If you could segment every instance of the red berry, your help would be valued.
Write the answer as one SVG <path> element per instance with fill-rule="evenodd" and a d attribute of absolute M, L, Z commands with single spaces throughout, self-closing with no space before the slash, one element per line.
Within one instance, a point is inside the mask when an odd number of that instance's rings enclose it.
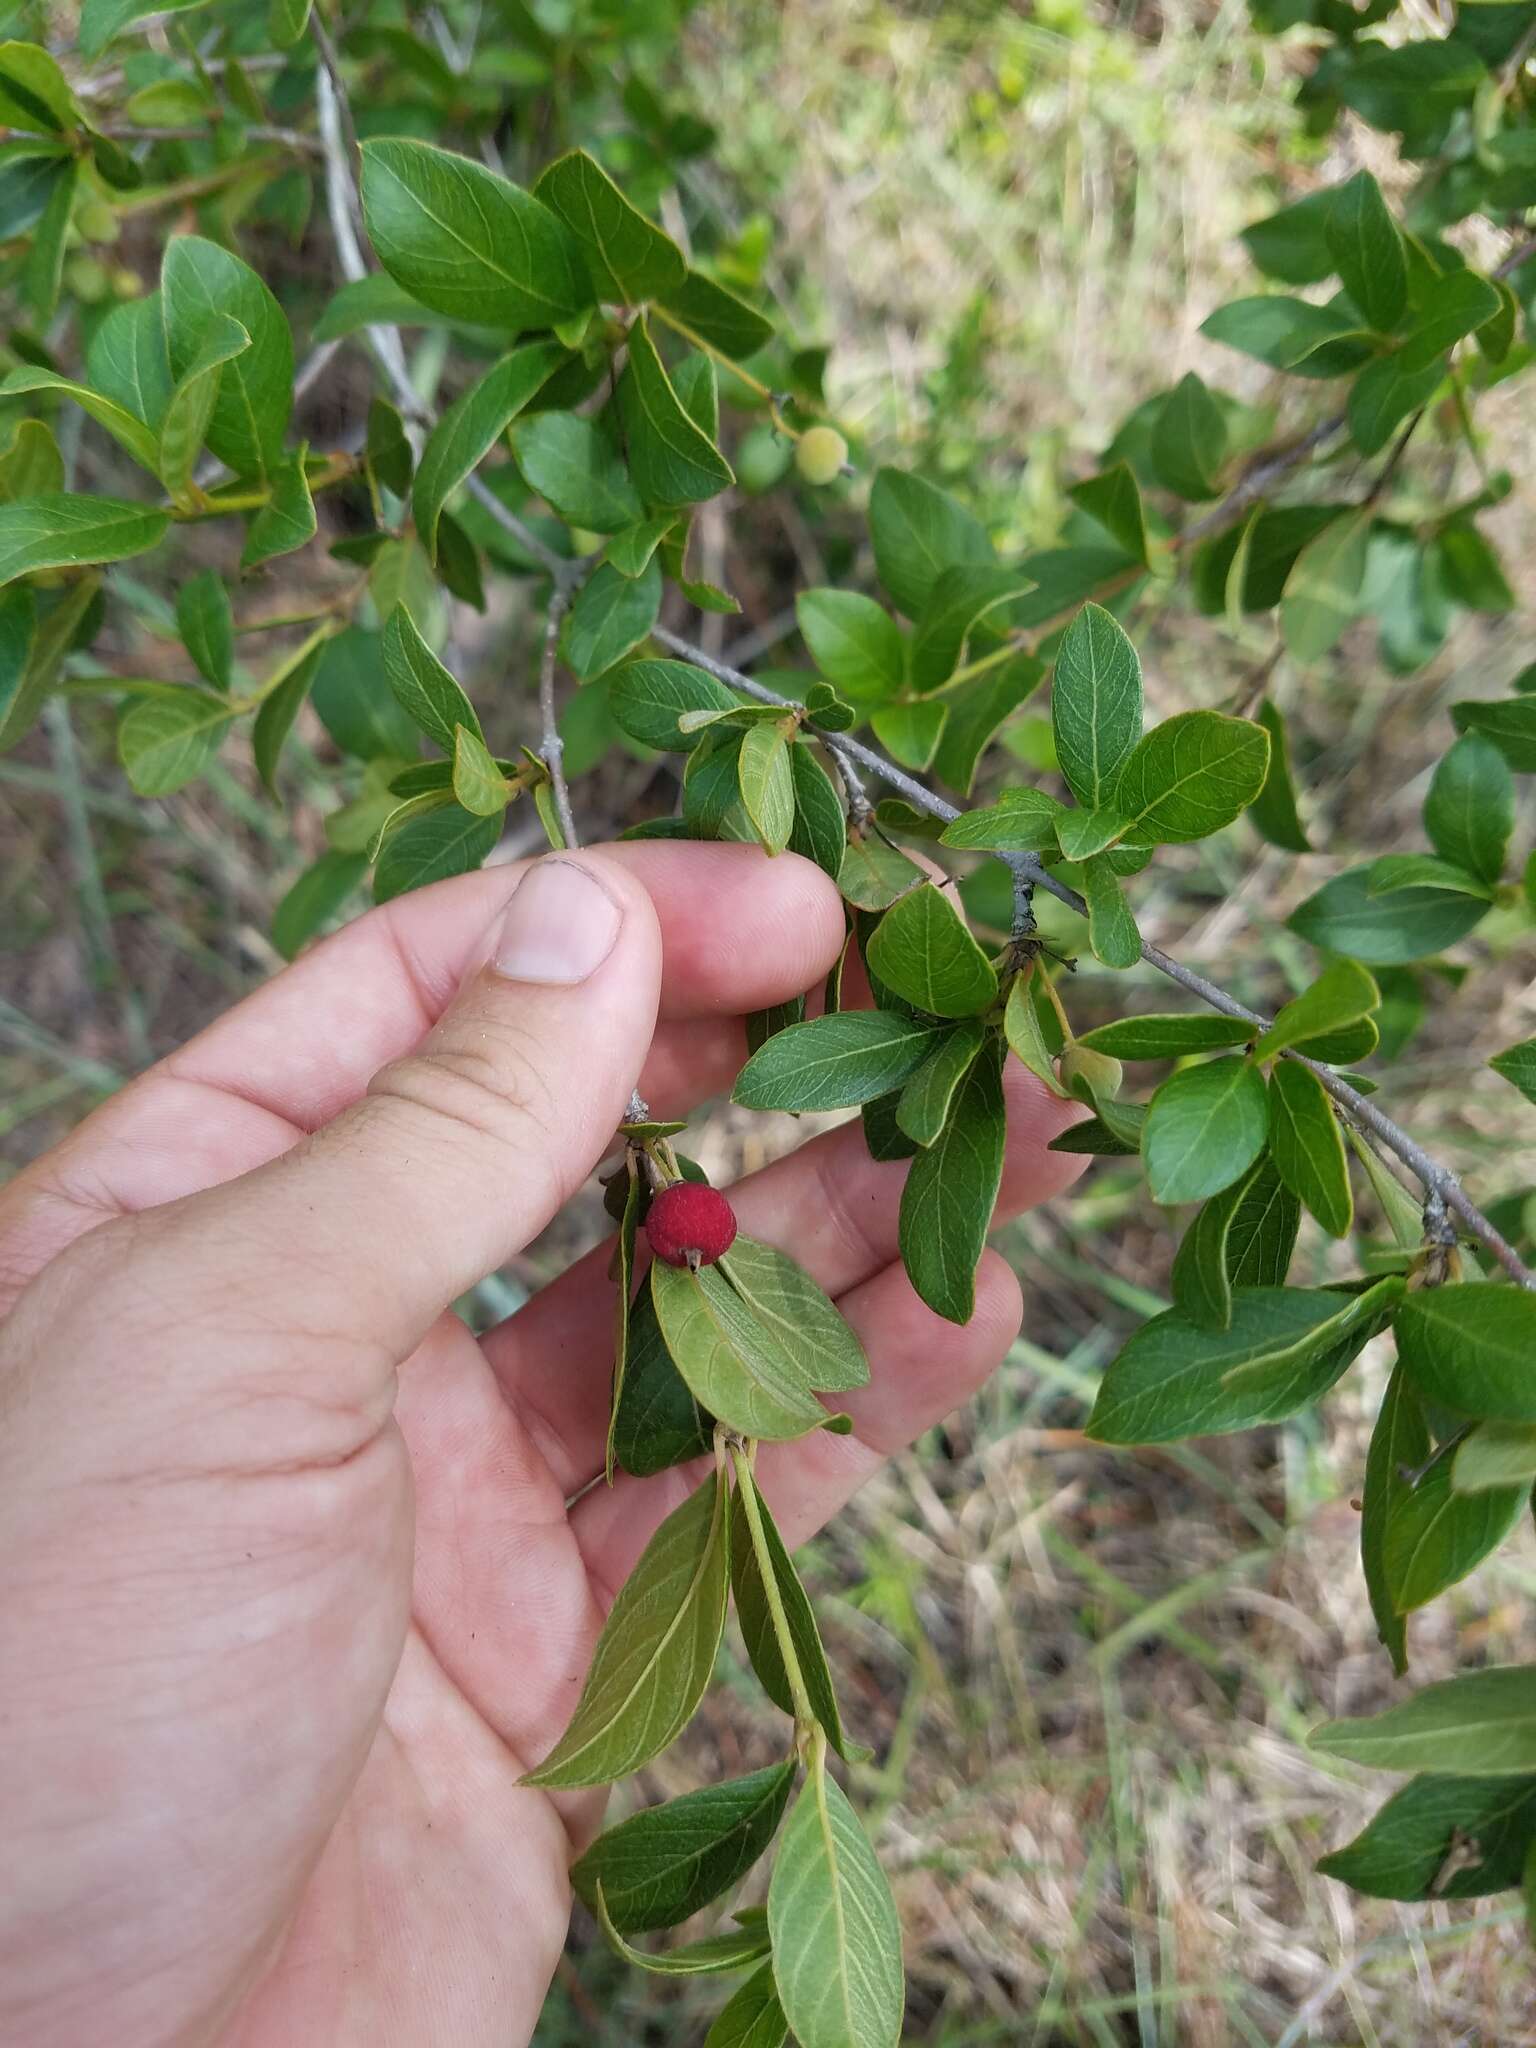
<path fill-rule="evenodd" d="M 713 1264 L 728 1251 L 737 1234 L 737 1221 L 729 1200 L 717 1190 L 701 1183 L 684 1181 L 668 1185 L 655 1195 L 647 1213 L 645 1229 L 652 1251 L 658 1258 L 674 1266 Z"/>

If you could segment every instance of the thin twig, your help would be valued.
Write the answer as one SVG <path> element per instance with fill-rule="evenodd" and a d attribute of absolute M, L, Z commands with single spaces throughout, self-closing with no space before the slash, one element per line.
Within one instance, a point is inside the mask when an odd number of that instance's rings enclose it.
<path fill-rule="evenodd" d="M 550 776 L 556 810 L 566 845 L 573 849 L 580 844 L 563 763 L 564 743 L 559 731 L 555 687 L 560 628 L 573 594 L 571 586 L 558 579 L 553 583 L 548 606 L 539 680 L 539 698 L 542 726 L 540 752 Z"/>
<path fill-rule="evenodd" d="M 1430 1196 L 1444 1201 L 1519 1285 L 1536 1290 L 1536 1275 L 1462 1189 L 1453 1173 L 1437 1161 L 1371 1101 L 1331 1069 L 1292 1050 L 1282 1054 L 1308 1068 L 1350 1119 L 1368 1130 L 1410 1170 Z M 845 734 L 823 734 L 812 722 L 806 727 L 836 752 L 844 753 L 899 793 L 920 812 L 948 823 L 963 813 L 869 747 Z M 1258 1034 L 1272 1021 L 1154 945 L 1144 941 L 1140 952 L 1144 961 L 1218 1011 L 1251 1024 Z M 726 684 L 759 701 L 789 705 L 789 701 L 725 663 L 717 661 L 667 629 L 656 628 L 653 637 Z M 1017 890 L 1041 888 L 1085 917 L 1088 909 L 1083 897 L 1044 868 L 1035 854 L 1008 855 Z"/>
<path fill-rule="evenodd" d="M 114 123 L 99 127 L 95 132 L 121 142 L 206 142 L 216 139 L 214 130 L 207 127 L 185 126 L 143 126 L 130 123 Z M 250 124 L 240 131 L 246 139 L 280 145 L 297 153 L 309 155 L 323 155 L 323 145 L 319 137 L 288 128 L 264 124 Z"/>

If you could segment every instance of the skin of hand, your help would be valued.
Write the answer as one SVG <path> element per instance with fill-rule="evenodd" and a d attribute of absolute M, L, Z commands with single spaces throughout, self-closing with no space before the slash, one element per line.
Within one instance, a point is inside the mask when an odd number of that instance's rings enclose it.
<path fill-rule="evenodd" d="M 479 1342 L 448 1305 L 538 1234 L 608 1152 L 634 1085 L 668 1118 L 729 1086 L 744 1054 L 740 1015 L 818 984 L 844 940 L 837 893 L 809 863 L 740 846 L 641 842 L 478 872 L 390 902 L 330 939 L 117 1096 L 0 1194 L 0 1788 L 8 1877 L 0 1892 L 0 2038 L 13 2047 L 512 2048 L 530 2038 L 567 1930 L 570 1860 L 599 1827 L 603 1794 L 549 1794 L 519 1785 L 568 1722 L 604 1612 L 653 1529 L 697 1478 L 688 1472 L 588 1489 L 604 1462 L 612 1308 L 604 1244 Z M 956 1329 L 920 1304 L 895 1257 L 902 1165 L 871 1162 L 858 1123 L 822 1136 L 731 1190 L 743 1228 L 789 1250 L 839 1302 L 872 1358 L 872 1384 L 847 1398 L 856 1431 L 763 1450 L 759 1472 L 790 1544 L 802 1543 L 888 1455 L 965 1398 L 999 1362 L 1021 1320 L 1017 1282 L 995 1253 L 983 1260 L 973 1321 Z M 1077 1115 L 1010 1062 L 1011 1137 L 1000 1209 L 1013 1213 L 1065 1188 L 1082 1162 L 1044 1148 Z"/>

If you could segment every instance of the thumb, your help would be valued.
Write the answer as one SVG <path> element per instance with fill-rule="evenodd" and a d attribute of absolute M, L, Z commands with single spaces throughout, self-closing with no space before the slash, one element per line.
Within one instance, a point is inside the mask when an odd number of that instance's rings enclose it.
<path fill-rule="evenodd" d="M 386 1374 L 411 1352 L 440 1311 L 544 1228 L 609 1147 L 651 1042 L 659 1000 L 661 943 L 655 911 L 643 887 L 625 869 L 596 855 L 561 853 L 526 868 L 454 1001 L 414 1052 L 382 1069 L 358 1103 L 280 1158 L 224 1186 L 144 1215 L 137 1259 L 166 1254 L 180 1295 L 189 1284 L 218 1287 L 210 1302 L 236 1352 L 263 1330 L 297 1334 L 292 1368 L 315 1384 L 317 1348 L 325 1344 L 327 1381 L 347 1354 Z"/>

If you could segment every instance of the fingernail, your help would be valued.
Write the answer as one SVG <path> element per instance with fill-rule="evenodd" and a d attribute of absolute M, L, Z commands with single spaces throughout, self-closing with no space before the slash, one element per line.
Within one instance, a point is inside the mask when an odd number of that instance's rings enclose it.
<path fill-rule="evenodd" d="M 588 871 L 573 861 L 554 858 L 537 863 L 527 871 L 508 907 L 493 956 L 494 969 L 510 979 L 549 985 L 573 985 L 586 980 L 601 964 L 614 946 L 622 920 L 619 908 Z"/>

